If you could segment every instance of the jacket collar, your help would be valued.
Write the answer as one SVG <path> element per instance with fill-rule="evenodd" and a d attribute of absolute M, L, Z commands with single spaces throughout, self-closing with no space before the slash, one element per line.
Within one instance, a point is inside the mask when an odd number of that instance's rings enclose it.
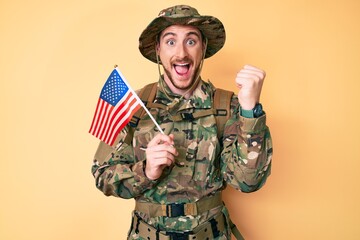
<path fill-rule="evenodd" d="M 210 82 L 206 82 L 201 79 L 189 99 L 183 99 L 179 102 L 181 95 L 173 93 L 170 89 L 165 82 L 161 76 L 158 84 L 163 84 L 163 88 L 166 93 L 166 95 L 159 87 L 156 94 L 155 102 L 168 106 L 169 108 L 168 110 L 172 112 L 175 111 L 175 112 L 186 109 L 208 109 L 212 107 L 212 98 L 214 90 L 214 86 Z"/>

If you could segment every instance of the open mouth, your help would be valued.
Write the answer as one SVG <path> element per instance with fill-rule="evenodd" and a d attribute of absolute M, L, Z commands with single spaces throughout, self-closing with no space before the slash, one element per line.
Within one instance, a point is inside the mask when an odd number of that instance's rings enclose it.
<path fill-rule="evenodd" d="M 185 63 L 183 64 L 175 64 L 173 65 L 175 70 L 177 74 L 181 75 L 185 75 L 189 72 L 190 66 L 190 64 L 189 63 Z"/>

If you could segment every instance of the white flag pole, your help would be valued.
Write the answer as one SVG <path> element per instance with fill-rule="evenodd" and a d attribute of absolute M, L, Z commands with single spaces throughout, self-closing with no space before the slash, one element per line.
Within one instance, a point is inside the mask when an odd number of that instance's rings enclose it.
<path fill-rule="evenodd" d="M 163 130 L 161 128 L 153 117 L 152 115 L 143 103 L 142 101 L 135 92 L 130 86 L 123 75 L 122 74 L 118 68 L 116 64 L 115 67 L 115 68 L 118 73 L 129 89 L 140 104 L 141 106 L 146 112 L 154 123 L 157 128 L 158 129 L 160 133 L 164 134 Z"/>

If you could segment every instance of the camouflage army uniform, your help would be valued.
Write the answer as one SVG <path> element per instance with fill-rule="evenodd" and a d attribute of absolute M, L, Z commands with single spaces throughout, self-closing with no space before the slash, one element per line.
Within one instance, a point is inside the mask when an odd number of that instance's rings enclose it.
<path fill-rule="evenodd" d="M 127 199 L 132 198 L 140 202 L 147 202 L 160 204 L 196 202 L 206 196 L 212 195 L 223 190 L 228 184 L 236 189 L 246 192 L 256 191 L 264 184 L 270 173 L 272 152 L 272 143 L 268 127 L 266 125 L 266 115 L 256 118 L 245 118 L 239 115 L 240 108 L 237 97 L 233 95 L 231 106 L 231 118 L 227 121 L 222 139 L 217 139 L 216 118 L 212 115 L 189 121 L 173 121 L 172 116 L 182 112 L 195 112 L 211 108 L 214 89 L 212 84 L 201 80 L 189 99 L 184 99 L 167 111 L 163 109 L 150 109 L 152 114 L 166 134 L 173 134 L 176 148 L 179 154 L 173 167 L 165 169 L 161 177 L 153 181 L 148 179 L 144 173 L 146 158 L 144 149 L 158 132 L 149 117 L 145 115 L 136 128 L 132 129 L 128 126 L 122 130 L 117 140 L 118 145 L 110 147 L 100 142 L 98 152 L 110 152 L 100 159 L 96 156 L 92 169 L 97 188 L 105 194 Z M 196 216 L 166 217 L 150 217 L 145 213 L 133 211 L 134 213 L 153 226 L 162 231 L 189 231 L 204 223 L 210 218 L 218 214 L 223 214 L 228 222 L 228 213 L 225 206 L 221 206 Z M 155 101 L 168 106 L 173 102 L 158 88 Z M 230 239 L 231 232 L 227 221 L 226 229 L 216 239 Z M 145 239 L 140 237 L 133 230 L 129 232 L 129 239 Z M 180 95 L 175 95 L 165 86 L 168 96 L 180 99 Z"/>

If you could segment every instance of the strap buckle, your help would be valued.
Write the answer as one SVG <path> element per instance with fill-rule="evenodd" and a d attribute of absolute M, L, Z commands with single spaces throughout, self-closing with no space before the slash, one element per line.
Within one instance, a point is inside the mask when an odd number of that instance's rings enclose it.
<path fill-rule="evenodd" d="M 129 124 L 130 126 L 135 128 L 135 126 L 136 128 L 140 120 L 140 118 L 136 116 L 133 116 L 130 121 Z"/>
<path fill-rule="evenodd" d="M 182 120 L 186 120 L 191 121 L 195 119 L 196 118 L 194 118 L 192 113 L 185 113 L 187 112 L 183 113 L 180 114 L 182 118 Z"/>
<path fill-rule="evenodd" d="M 164 205 L 163 210 L 164 215 L 168 217 L 175 217 L 191 215 L 198 215 L 198 209 L 195 203 L 172 203 Z"/>
<path fill-rule="evenodd" d="M 216 109 L 216 116 L 227 116 L 227 110 L 225 109 Z"/>
<path fill-rule="evenodd" d="M 166 235 L 170 237 L 171 240 L 187 240 L 189 239 L 189 235 L 193 232 L 180 232 L 182 233 L 176 232 L 166 232 Z"/>
<path fill-rule="evenodd" d="M 166 205 L 166 213 L 167 217 L 174 217 L 185 216 L 185 207 L 184 209 L 185 204 L 183 203 L 171 203 Z"/>

